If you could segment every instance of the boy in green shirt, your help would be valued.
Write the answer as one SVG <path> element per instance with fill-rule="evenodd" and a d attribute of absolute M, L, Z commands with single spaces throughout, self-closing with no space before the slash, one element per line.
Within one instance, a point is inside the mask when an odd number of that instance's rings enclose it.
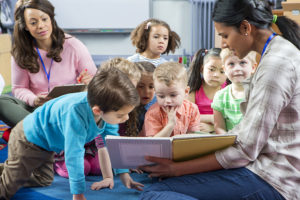
<path fill-rule="evenodd" d="M 257 64 L 256 61 L 256 52 L 250 52 L 245 58 L 241 59 L 234 55 L 234 53 L 227 48 L 222 50 L 221 55 L 224 71 L 228 78 L 232 83 L 226 87 L 216 93 L 212 104 L 211 105 L 214 111 L 214 122 L 215 132 L 218 134 L 223 134 L 232 129 L 240 122 L 242 118 L 242 114 L 240 110 L 240 103 L 245 99 L 245 95 L 244 88 L 242 82 L 249 78 L 254 71 Z"/>

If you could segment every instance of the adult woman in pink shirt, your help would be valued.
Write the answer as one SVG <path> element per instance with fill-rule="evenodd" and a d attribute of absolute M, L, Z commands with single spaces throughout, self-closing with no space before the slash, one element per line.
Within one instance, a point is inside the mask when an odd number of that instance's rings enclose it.
<path fill-rule="evenodd" d="M 13 127 L 22 119 L 36 108 L 51 99 L 47 95 L 55 86 L 69 84 L 76 84 L 79 80 L 83 83 L 87 84 L 91 78 L 96 72 L 97 69 L 86 47 L 77 39 L 65 33 L 58 26 L 54 18 L 54 8 L 48 0 L 18 0 L 15 12 L 15 24 L 13 36 L 12 63 L 12 90 L 14 97 L 8 96 L 0 96 L 0 119 L 10 126 Z"/>

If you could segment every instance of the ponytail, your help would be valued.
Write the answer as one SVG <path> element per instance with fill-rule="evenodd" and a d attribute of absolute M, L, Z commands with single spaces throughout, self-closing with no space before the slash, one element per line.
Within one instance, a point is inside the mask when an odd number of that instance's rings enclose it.
<path fill-rule="evenodd" d="M 292 43 L 300 50 L 300 26 L 294 21 L 284 16 L 278 16 L 276 21 L 275 23 L 282 34 L 282 38 L 283 37 Z"/>

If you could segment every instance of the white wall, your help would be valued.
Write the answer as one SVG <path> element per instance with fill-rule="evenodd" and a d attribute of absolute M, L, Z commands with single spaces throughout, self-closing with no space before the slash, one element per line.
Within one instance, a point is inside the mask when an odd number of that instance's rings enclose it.
<path fill-rule="evenodd" d="M 166 21 L 170 25 L 171 29 L 175 31 L 181 38 L 181 47 L 174 53 L 177 55 L 187 54 L 191 54 L 191 13 L 190 4 L 188 0 L 152 0 L 153 9 L 152 14 L 153 18 L 157 18 Z M 135 53 L 135 47 L 131 45 L 130 34 L 121 34 L 113 33 L 107 34 L 102 33 L 98 34 L 72 34 L 83 42 L 87 46 L 89 50 L 92 55 L 131 55 Z"/>

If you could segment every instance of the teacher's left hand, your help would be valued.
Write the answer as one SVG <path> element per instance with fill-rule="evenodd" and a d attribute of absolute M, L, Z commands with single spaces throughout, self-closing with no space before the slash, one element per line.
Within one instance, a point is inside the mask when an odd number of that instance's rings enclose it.
<path fill-rule="evenodd" d="M 175 167 L 176 167 L 176 163 L 171 160 L 165 158 L 161 158 L 149 156 L 147 156 L 144 158 L 148 161 L 155 163 L 155 165 L 149 165 L 141 166 L 138 168 L 149 173 L 149 177 L 158 177 L 162 178 L 167 177 L 171 177 L 176 176 L 176 172 Z"/>

